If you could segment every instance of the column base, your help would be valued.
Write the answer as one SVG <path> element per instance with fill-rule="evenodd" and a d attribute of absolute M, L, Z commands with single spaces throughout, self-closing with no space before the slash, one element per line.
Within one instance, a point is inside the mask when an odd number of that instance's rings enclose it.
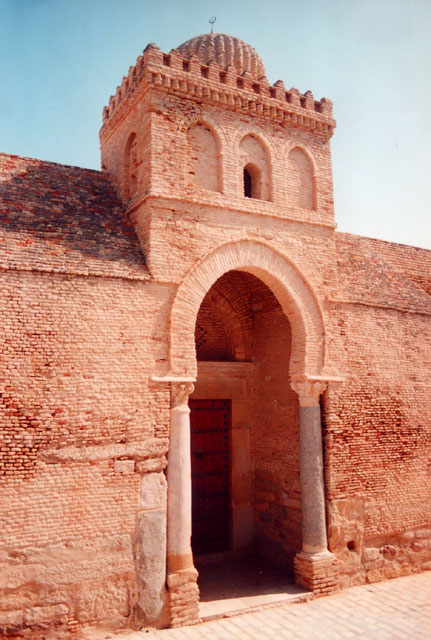
<path fill-rule="evenodd" d="M 167 578 L 168 596 L 170 619 L 170 628 L 178 627 L 196 624 L 199 622 L 199 588 L 197 584 L 198 571 L 193 568 L 191 569 L 177 571 L 173 573 L 169 573 Z"/>
<path fill-rule="evenodd" d="M 314 553 L 299 552 L 294 559 L 295 580 L 297 584 L 311 591 L 317 596 L 324 595 L 338 589 L 339 579 L 339 572 L 338 561 L 334 555 L 325 549 L 320 552 Z"/>

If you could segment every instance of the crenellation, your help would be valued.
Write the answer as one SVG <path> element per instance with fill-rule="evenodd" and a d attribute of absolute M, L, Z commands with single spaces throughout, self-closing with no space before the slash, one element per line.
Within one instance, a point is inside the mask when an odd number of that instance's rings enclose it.
<path fill-rule="evenodd" d="M 142 76 L 144 65 L 144 55 L 140 55 L 137 59 L 137 61 L 135 67 L 134 66 L 135 72 L 135 79 L 137 80 Z"/>
<path fill-rule="evenodd" d="M 160 48 L 154 43 L 149 43 L 146 47 L 143 52 L 142 61 L 142 65 L 144 66 L 153 64 L 155 66 L 161 66 L 163 63 L 163 54 Z"/>
<path fill-rule="evenodd" d="M 124 76 L 123 79 L 121 86 L 121 98 L 123 98 L 127 93 L 130 90 L 131 86 L 129 82 L 129 76 Z"/>
<path fill-rule="evenodd" d="M 136 80 L 136 66 L 131 65 L 129 68 L 128 77 L 129 84 L 129 88 L 131 88 L 135 82 Z"/>
<path fill-rule="evenodd" d="M 306 110 L 307 109 L 312 110 L 316 110 L 315 107 L 315 102 L 314 97 L 311 91 L 307 91 L 304 95 L 304 102 L 302 106 L 304 106 Z"/>
<path fill-rule="evenodd" d="M 191 77 L 197 81 L 201 81 L 201 62 L 197 56 L 191 56 L 188 61 L 188 66 L 187 70 L 185 70 L 189 75 Z"/>
<path fill-rule="evenodd" d="M 307 92 L 303 95 L 296 89 L 285 92 L 283 83 L 280 79 L 271 87 L 264 75 L 256 81 L 248 70 L 240 74 L 236 73 L 233 66 L 222 69 L 213 58 L 207 65 L 203 65 L 195 55 L 184 59 L 177 50 L 172 50 L 170 54 L 163 53 L 156 45 L 148 45 L 142 58 L 142 64 L 147 70 L 147 82 L 156 87 L 164 87 L 170 92 L 179 93 L 198 100 L 205 97 L 209 90 L 214 104 L 221 104 L 228 108 L 238 108 L 226 93 L 221 93 L 222 99 L 218 99 L 219 85 L 225 84 L 235 89 L 240 97 L 246 94 L 250 95 L 247 102 L 241 101 L 241 110 L 260 117 L 270 117 L 271 110 L 266 103 L 267 100 L 276 100 L 288 105 L 290 110 L 284 109 L 281 117 L 283 122 L 289 123 L 292 109 L 299 115 L 304 111 L 312 111 L 316 119 L 321 115 L 332 119 L 332 112 L 328 109 L 316 109 L 311 92 Z M 126 85 L 123 78 L 123 84 L 117 88 L 114 101 L 109 103 L 108 110 L 104 110 L 104 126 L 129 93 L 137 88 L 137 81 L 130 82 Z M 318 127 L 314 118 L 308 127 L 332 136 L 334 123 L 329 127 Z M 139 58 L 134 68 L 134 76 L 139 79 L 141 75 L 138 70 L 140 64 Z M 300 116 L 298 121 L 303 122 Z M 129 76 L 133 75 L 129 70 Z M 187 80 L 193 77 L 193 81 Z"/>
<path fill-rule="evenodd" d="M 286 102 L 291 105 L 297 107 L 305 106 L 301 104 L 301 99 L 302 97 L 298 89 L 292 87 L 287 93 L 286 91 Z"/>
<path fill-rule="evenodd" d="M 321 103 L 321 107 L 322 113 L 332 118 L 333 109 L 333 105 L 332 101 L 327 98 L 323 97 L 320 102 Z"/>
<path fill-rule="evenodd" d="M 201 74 L 203 78 L 207 79 L 211 82 L 223 84 L 221 80 L 220 73 L 221 75 L 221 70 L 218 64 L 212 59 L 206 67 L 201 67 Z M 207 73 L 202 73 L 203 68 Z"/>

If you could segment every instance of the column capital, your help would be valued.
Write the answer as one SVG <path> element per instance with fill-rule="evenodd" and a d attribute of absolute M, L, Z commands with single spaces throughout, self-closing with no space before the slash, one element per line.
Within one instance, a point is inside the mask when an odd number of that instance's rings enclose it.
<path fill-rule="evenodd" d="M 171 408 L 175 408 L 183 405 L 187 405 L 189 396 L 194 390 L 194 386 L 192 382 L 186 382 L 171 382 Z"/>
<path fill-rule="evenodd" d="M 298 394 L 300 406 L 318 406 L 320 395 L 327 389 L 327 381 L 309 378 L 302 377 L 304 378 L 293 378 L 291 381 L 291 388 Z"/>
<path fill-rule="evenodd" d="M 300 406 L 317 406 L 319 403 L 319 397 L 327 388 L 329 383 L 332 386 L 337 386 L 344 382 L 344 378 L 339 376 L 327 375 L 322 376 L 301 374 L 302 375 L 291 375 L 291 387 L 299 395 Z"/>

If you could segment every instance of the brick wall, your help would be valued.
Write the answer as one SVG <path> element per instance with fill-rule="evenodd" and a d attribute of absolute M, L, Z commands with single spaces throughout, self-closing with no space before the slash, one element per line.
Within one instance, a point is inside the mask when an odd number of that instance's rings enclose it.
<path fill-rule="evenodd" d="M 169 393 L 148 389 L 147 381 L 153 359 L 166 357 L 166 312 L 163 308 L 166 291 L 139 281 L 36 273 L 4 272 L 1 277 L 2 319 L 1 350 L 4 355 L 1 380 L 1 444 L 0 481 L 2 493 L 1 516 L 2 530 L 0 626 L 18 630 L 31 623 L 44 624 L 60 621 L 69 625 L 98 620 L 124 626 L 131 618 L 138 598 L 134 560 L 135 521 L 140 511 L 141 474 L 164 468 L 169 420 Z"/>
<path fill-rule="evenodd" d="M 291 389 L 287 372 L 290 355 L 291 332 L 289 324 L 278 304 L 266 305 L 254 313 L 254 356 L 255 362 L 253 394 L 253 415 L 251 429 L 255 518 L 258 549 L 278 563 L 285 563 L 292 571 L 294 555 L 301 549 L 301 516 L 299 470 L 298 402 L 296 394 Z"/>
<path fill-rule="evenodd" d="M 397 272 L 404 275 L 411 281 L 415 283 L 429 294 L 431 290 L 431 251 L 424 249 L 385 241 L 378 239 L 364 237 L 354 236 L 350 234 L 338 233 L 337 236 L 340 241 L 359 246 L 370 255 L 377 254 L 383 259 Z"/>
<path fill-rule="evenodd" d="M 335 306 L 335 315 L 342 337 L 342 349 L 340 353 L 340 370 L 347 376 L 344 385 L 337 391 L 328 391 L 324 399 L 326 466 L 326 480 L 329 514 L 329 544 L 340 560 L 341 586 L 399 576 L 431 566 L 431 514 L 429 508 L 431 497 L 431 437 L 430 422 L 431 408 L 428 377 L 431 364 L 429 315 L 424 308 L 423 294 L 412 285 L 408 297 L 399 286 L 392 295 L 393 311 L 387 298 L 388 289 L 396 278 L 395 274 L 385 288 L 379 280 L 373 284 L 380 289 L 371 302 L 372 288 L 360 289 L 361 277 L 350 291 L 352 300 L 358 295 L 364 300 Z M 412 305 L 409 313 L 396 310 L 408 304 Z"/>

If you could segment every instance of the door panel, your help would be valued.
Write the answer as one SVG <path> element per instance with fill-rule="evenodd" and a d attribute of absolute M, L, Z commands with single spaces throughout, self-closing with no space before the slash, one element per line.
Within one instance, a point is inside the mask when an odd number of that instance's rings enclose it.
<path fill-rule="evenodd" d="M 230 472 L 229 448 L 231 400 L 189 400 L 191 412 L 191 455 L 192 477 L 192 548 L 194 553 L 209 553 L 229 549 L 230 535 Z"/>

